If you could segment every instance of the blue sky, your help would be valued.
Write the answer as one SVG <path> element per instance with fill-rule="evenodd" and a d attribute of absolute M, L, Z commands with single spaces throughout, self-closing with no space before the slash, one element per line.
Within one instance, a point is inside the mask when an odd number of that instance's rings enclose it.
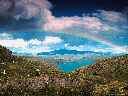
<path fill-rule="evenodd" d="M 94 0 L 90 0 L 93 2 L 91 2 L 88 0 L 82 0 L 78 4 L 78 0 L 73 1 L 71 0 L 67 1 L 67 0 L 60 2 L 57 0 L 53 1 L 53 0 L 46 1 L 48 0 L 31 0 L 31 2 L 26 0 L 23 0 L 15 1 L 15 5 L 12 5 L 12 3 L 2 0 L 0 3 L 1 7 L 0 8 L 0 45 L 6 46 L 7 47 L 11 50 L 15 52 L 25 53 L 23 52 L 32 53 L 48 52 L 50 51 L 60 49 L 64 49 L 84 51 L 112 52 L 117 53 L 118 53 L 122 52 L 122 48 L 126 53 L 128 50 L 128 37 L 127 39 L 128 33 L 128 25 L 127 14 L 126 14 L 121 10 L 127 9 L 126 7 L 127 2 L 124 0 L 124 2 L 120 0 L 113 1 L 115 2 L 113 3 L 109 1 L 109 0 L 105 3 L 104 0 L 99 0 L 98 2 L 94 2 Z M 66 5 L 65 7 L 60 5 L 62 5 L 62 4 Z M 13 9 L 12 6 L 16 6 Z M 113 5 L 113 8 L 112 6 L 108 5 Z M 103 6 L 101 5 L 106 4 Z M 7 11 L 10 10 L 12 11 Z M 106 42 L 108 43 L 103 43 Z M 114 46 L 109 46 L 112 45 Z"/>

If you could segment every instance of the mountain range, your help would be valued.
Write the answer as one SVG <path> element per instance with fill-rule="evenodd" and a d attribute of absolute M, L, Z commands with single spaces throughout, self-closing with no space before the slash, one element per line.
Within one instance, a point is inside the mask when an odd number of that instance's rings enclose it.
<path fill-rule="evenodd" d="M 79 54 L 91 53 L 104 54 L 102 52 L 98 52 L 90 51 L 83 51 L 71 50 L 63 49 L 59 49 L 61 50 L 56 50 L 49 52 L 45 52 L 37 53 L 37 55 L 54 55 L 58 54 L 62 55 L 67 54 L 76 54 L 74 55 Z M 109 52 L 109 54 L 110 54 L 110 53 Z"/>

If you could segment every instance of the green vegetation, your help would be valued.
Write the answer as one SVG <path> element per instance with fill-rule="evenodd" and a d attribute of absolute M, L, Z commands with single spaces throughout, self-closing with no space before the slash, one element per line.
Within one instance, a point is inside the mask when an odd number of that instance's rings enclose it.
<path fill-rule="evenodd" d="M 128 54 L 125 55 L 116 57 L 101 59 L 98 60 L 91 65 L 82 67 L 77 69 L 76 71 L 79 72 L 83 72 L 81 73 L 88 74 L 97 76 L 101 76 L 111 80 L 116 80 L 124 82 L 128 82 Z"/>
<path fill-rule="evenodd" d="M 44 61 L 36 58 L 25 58 L 12 55 L 12 52 L 10 51 L 6 48 L 2 46 L 0 46 L 0 96 L 104 96 L 109 95 L 111 96 L 112 94 L 117 95 L 128 95 L 128 55 L 127 55 L 116 57 L 105 59 L 100 59 L 91 65 L 79 68 L 76 70 L 72 72 L 67 72 L 60 71 L 58 70 L 58 66 L 53 63 L 48 61 Z"/>

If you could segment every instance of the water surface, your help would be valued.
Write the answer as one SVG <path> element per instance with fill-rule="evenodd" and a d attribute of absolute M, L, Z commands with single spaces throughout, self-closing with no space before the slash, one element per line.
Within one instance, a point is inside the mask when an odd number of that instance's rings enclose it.
<path fill-rule="evenodd" d="M 61 70 L 65 72 L 71 72 L 80 67 L 83 66 L 89 65 L 93 63 L 94 62 L 96 61 L 77 61 L 77 63 L 69 63 L 63 64 L 59 64 L 60 68 L 58 69 Z"/>

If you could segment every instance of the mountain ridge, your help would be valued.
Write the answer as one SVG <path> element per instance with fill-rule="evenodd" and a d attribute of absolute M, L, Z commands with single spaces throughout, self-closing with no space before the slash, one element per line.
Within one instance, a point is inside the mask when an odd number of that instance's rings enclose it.
<path fill-rule="evenodd" d="M 100 54 L 98 53 L 103 54 L 102 52 L 98 52 L 90 51 L 83 51 L 71 50 L 63 49 L 59 49 L 61 50 L 56 50 L 49 52 L 36 53 L 38 54 L 36 55 L 51 55 L 62 54 L 60 55 L 69 54 L 80 54 L 91 53 L 95 53 Z"/>

